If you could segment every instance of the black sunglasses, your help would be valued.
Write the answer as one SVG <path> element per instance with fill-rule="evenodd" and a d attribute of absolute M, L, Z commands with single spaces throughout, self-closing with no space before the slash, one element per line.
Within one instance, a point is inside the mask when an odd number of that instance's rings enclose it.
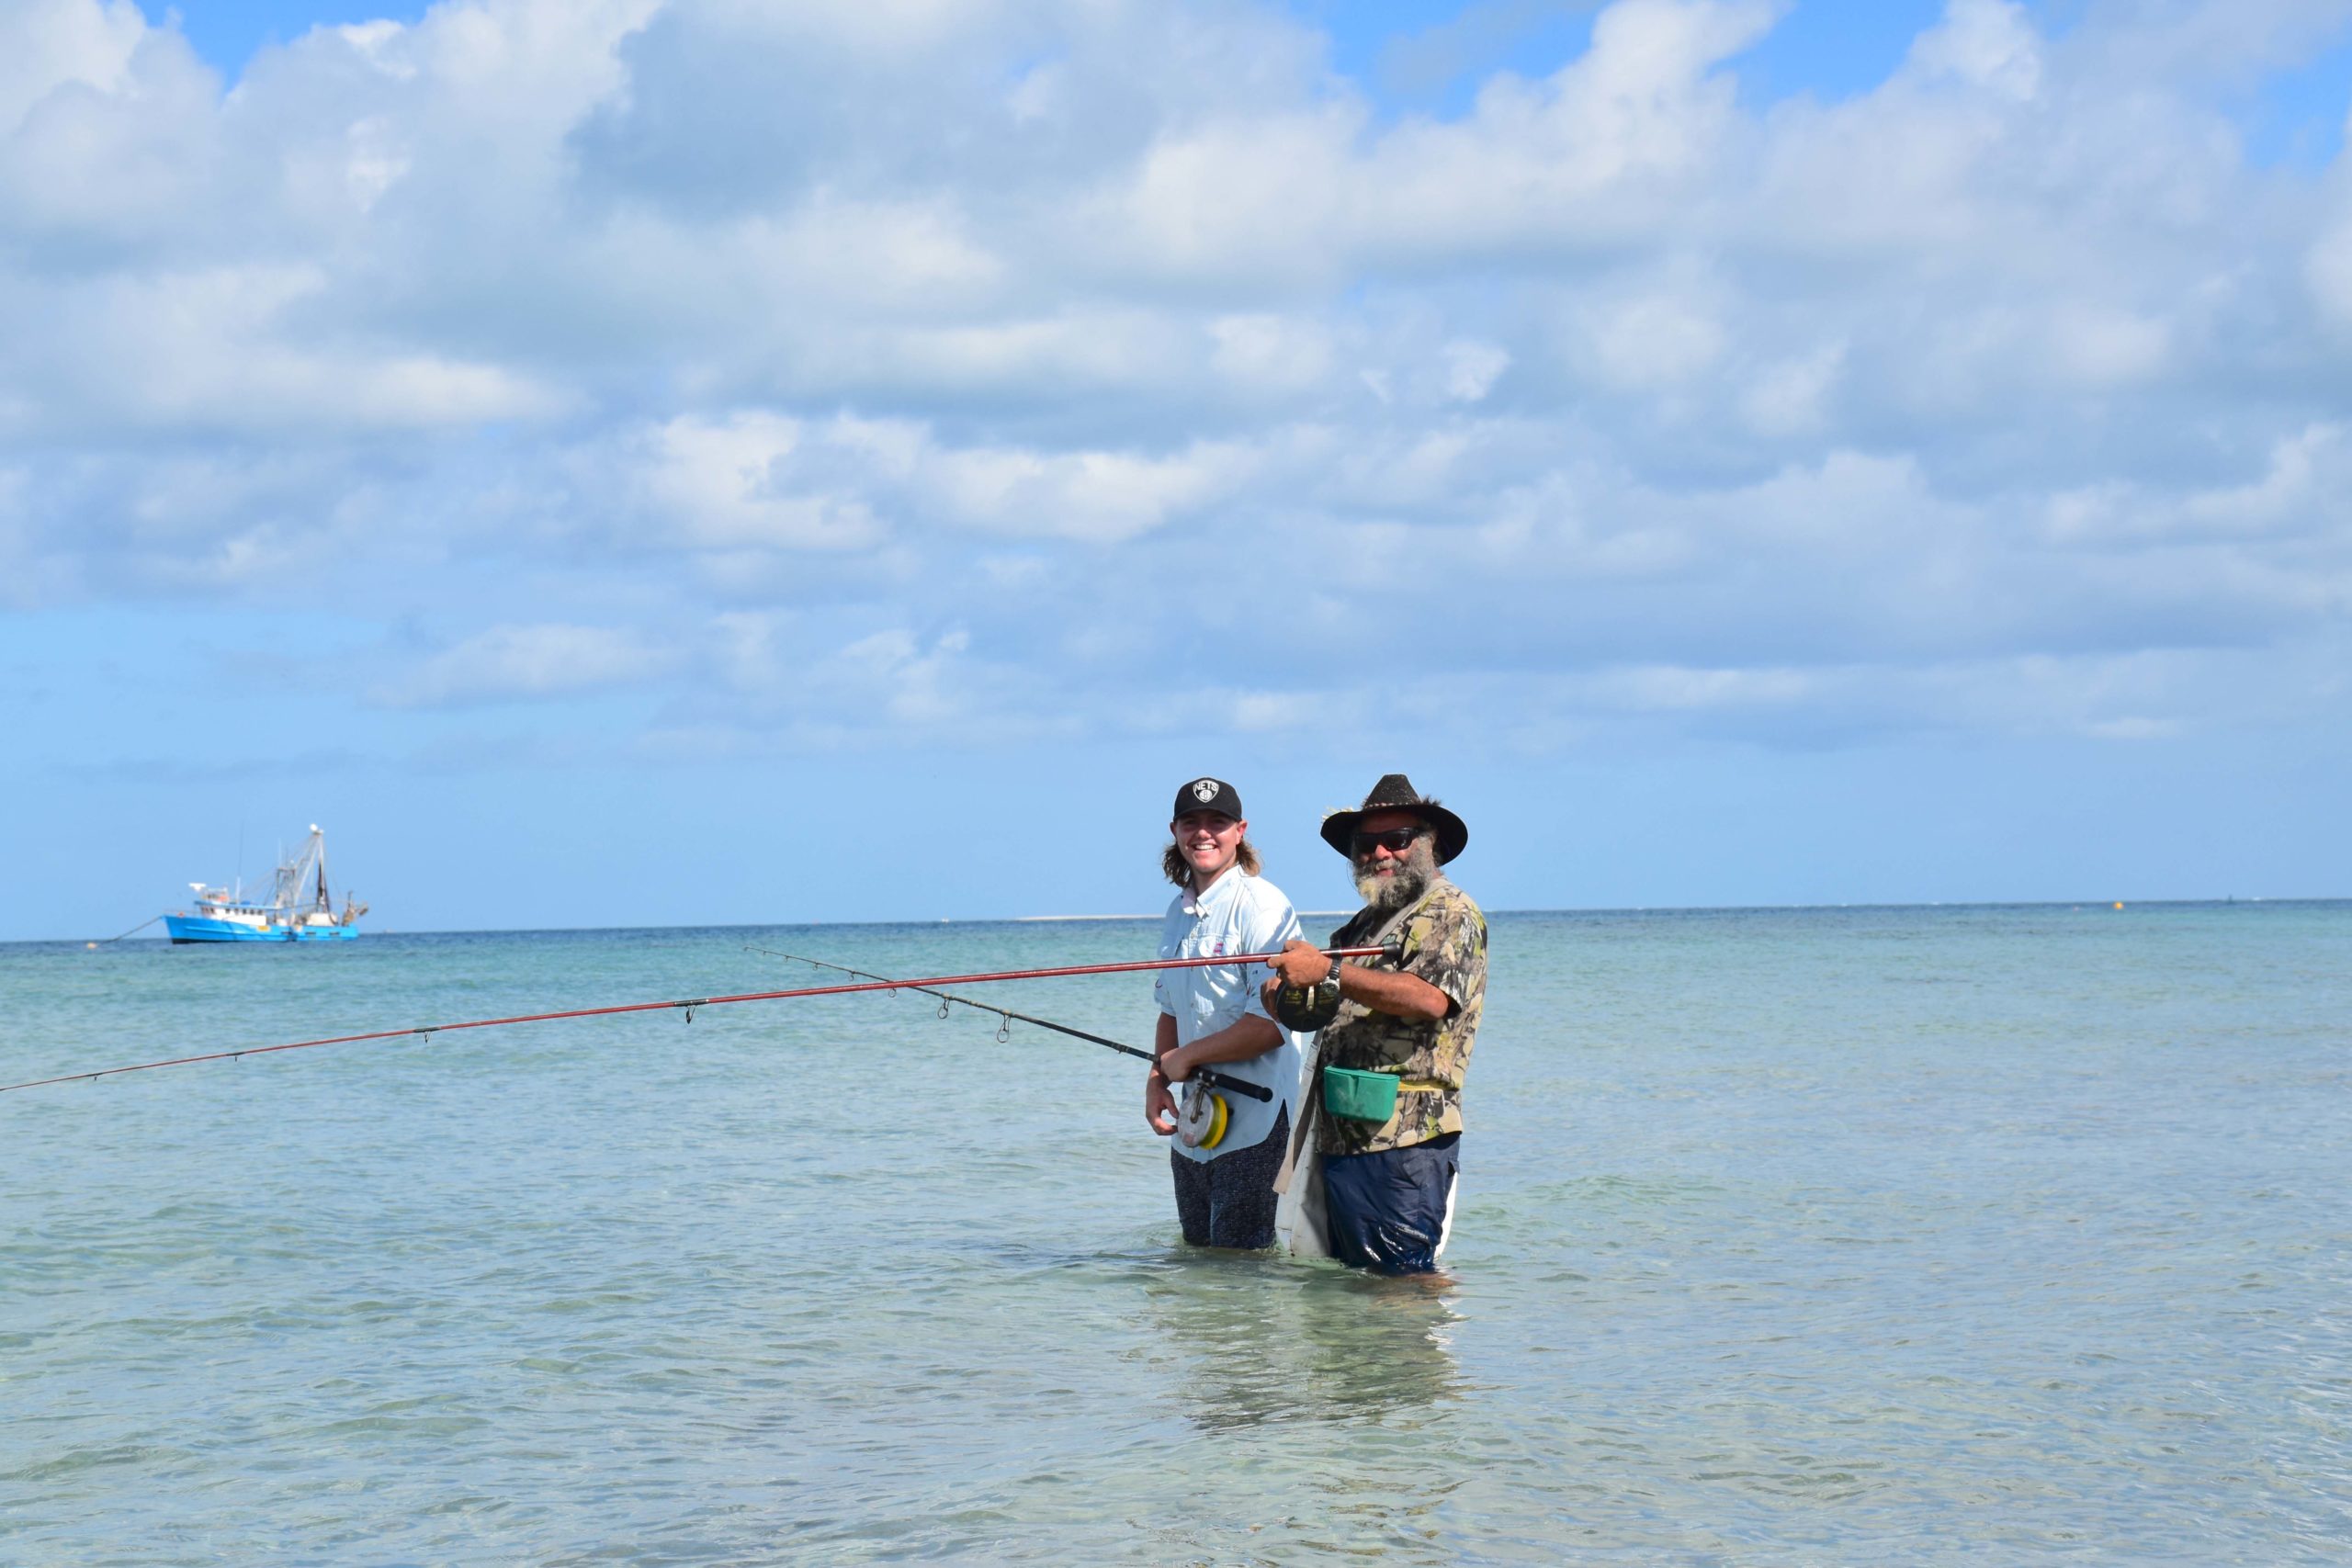
<path fill-rule="evenodd" d="M 1402 852 L 1413 842 L 1430 832 L 1428 827 L 1414 827 L 1368 834 L 1358 832 L 1351 836 L 1351 853 L 1360 858 L 1374 847 L 1385 848 L 1393 853 Z"/>

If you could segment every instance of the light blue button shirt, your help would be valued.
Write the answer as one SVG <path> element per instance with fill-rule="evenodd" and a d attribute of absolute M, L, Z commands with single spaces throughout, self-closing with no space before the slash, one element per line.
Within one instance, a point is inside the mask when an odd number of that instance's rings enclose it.
<path fill-rule="evenodd" d="M 1227 871 L 1196 901 L 1188 886 L 1176 895 L 1166 915 L 1159 956 L 1168 958 L 1272 953 L 1301 935 L 1301 925 L 1289 900 L 1271 883 L 1236 868 Z M 1160 971 L 1153 993 L 1160 1010 L 1175 1019 L 1177 1042 L 1182 1046 L 1227 1027 L 1246 1014 L 1268 1017 L 1259 989 L 1271 972 L 1266 966 L 1233 964 Z M 1272 1132 L 1280 1110 L 1292 1105 L 1298 1090 L 1305 1037 L 1283 1031 L 1281 1044 L 1251 1059 L 1213 1065 L 1215 1071 L 1264 1086 L 1274 1092 L 1269 1102 L 1228 1092 L 1228 1129 L 1216 1150 L 1187 1147 L 1179 1135 L 1170 1145 L 1180 1153 L 1201 1162 L 1261 1142 Z"/>

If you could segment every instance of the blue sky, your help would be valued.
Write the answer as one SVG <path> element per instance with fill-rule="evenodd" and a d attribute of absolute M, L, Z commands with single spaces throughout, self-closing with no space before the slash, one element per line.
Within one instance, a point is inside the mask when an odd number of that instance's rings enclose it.
<path fill-rule="evenodd" d="M 1239 783 L 1275 876 L 1309 908 L 1346 899 L 1316 819 L 1401 768 L 1472 821 L 1461 880 L 1494 908 L 2352 894 L 2343 784 L 2352 747 L 2352 14 L 2335 0 L 1952 0 L 1402 4 L 879 0 L 857 7 L 700 0 L 493 0 L 430 8 L 0 1 L 0 699 L 7 939 L 107 935 L 325 824 L 337 870 L 394 930 L 1146 911 L 1167 799 L 1201 772 Z"/>

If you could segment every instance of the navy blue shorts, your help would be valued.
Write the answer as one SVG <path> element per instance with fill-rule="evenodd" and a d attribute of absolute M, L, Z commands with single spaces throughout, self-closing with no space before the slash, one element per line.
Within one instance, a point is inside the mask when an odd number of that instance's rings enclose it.
<path fill-rule="evenodd" d="M 1411 1146 L 1350 1156 L 1324 1156 L 1320 1162 L 1332 1255 L 1341 1263 L 1390 1274 L 1427 1273 L 1435 1269 L 1459 1168 L 1459 1134 L 1449 1134 Z"/>

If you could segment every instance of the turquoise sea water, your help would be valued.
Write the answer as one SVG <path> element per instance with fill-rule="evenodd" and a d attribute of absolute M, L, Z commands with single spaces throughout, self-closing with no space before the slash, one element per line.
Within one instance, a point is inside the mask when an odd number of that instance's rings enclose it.
<path fill-rule="evenodd" d="M 910 997 L 858 997 L 518 1027 L 249 1058 L 0 1096 L 0 1562 L 752 1564 L 915 1560 L 1122 1562 L 2285 1563 L 2352 1561 L 2352 903 L 1497 916 L 1450 1280 L 1435 1289 L 1180 1246 L 1162 1147 L 1140 1124 L 1137 1063 Z M 0 946 L 0 1082 L 199 1050 L 520 1011 L 822 983 L 746 942 L 909 975 L 1148 957 L 1152 924 L 1106 922 L 368 937 L 345 951 Z M 1148 976 L 1002 987 L 1005 1004 L 1146 1043 Z"/>

